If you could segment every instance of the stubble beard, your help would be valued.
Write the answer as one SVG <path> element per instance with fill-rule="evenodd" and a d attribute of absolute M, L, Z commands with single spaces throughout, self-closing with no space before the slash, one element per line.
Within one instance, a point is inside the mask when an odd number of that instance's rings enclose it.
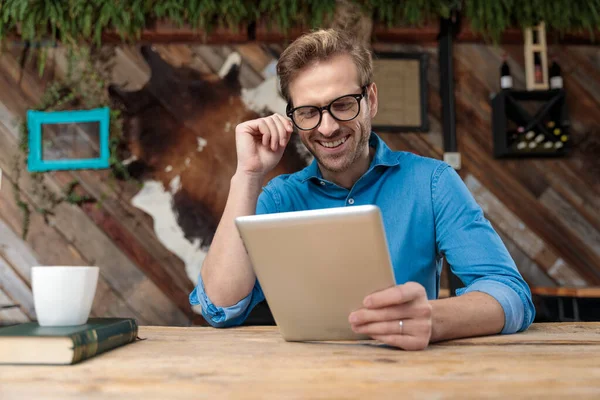
<path fill-rule="evenodd" d="M 336 156 L 332 155 L 323 157 L 321 156 L 309 146 L 305 142 L 304 144 L 309 151 L 317 161 L 321 169 L 334 173 L 341 173 L 347 171 L 363 154 L 368 146 L 368 143 L 371 131 L 371 121 L 367 119 L 359 122 L 360 130 L 360 134 L 358 137 L 358 145 L 353 148 L 350 153 L 346 152 Z M 353 134 L 348 140 L 356 141 L 357 135 Z M 345 130 L 342 127 L 341 131 L 343 136 Z M 337 132 L 332 136 L 338 136 L 338 132 Z M 321 146 L 318 144 L 314 144 L 314 146 Z"/>

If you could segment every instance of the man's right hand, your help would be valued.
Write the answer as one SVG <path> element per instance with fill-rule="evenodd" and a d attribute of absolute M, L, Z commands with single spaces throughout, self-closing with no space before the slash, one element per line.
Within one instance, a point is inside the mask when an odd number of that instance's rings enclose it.
<path fill-rule="evenodd" d="M 237 167 L 238 172 L 251 174 L 263 177 L 269 173 L 278 164 L 289 141 L 293 130 L 292 122 L 287 118 L 279 114 L 275 114 L 266 117 L 248 121 L 240 124 L 236 127 L 236 146 L 238 162 Z"/>

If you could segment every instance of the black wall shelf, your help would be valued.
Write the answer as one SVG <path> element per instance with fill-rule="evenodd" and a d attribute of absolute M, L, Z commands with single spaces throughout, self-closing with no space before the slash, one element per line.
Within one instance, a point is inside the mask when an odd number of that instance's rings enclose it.
<path fill-rule="evenodd" d="M 494 154 L 495 158 L 514 157 L 554 157 L 567 155 L 571 147 L 571 142 L 569 132 L 569 122 L 565 92 L 562 88 L 544 91 L 533 91 L 503 90 L 492 95 L 491 99 L 492 113 L 492 131 L 494 143 Z"/>

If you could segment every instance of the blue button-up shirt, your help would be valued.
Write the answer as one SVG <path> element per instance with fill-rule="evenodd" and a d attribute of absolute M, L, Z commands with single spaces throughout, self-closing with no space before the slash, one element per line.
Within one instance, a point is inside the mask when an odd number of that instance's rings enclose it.
<path fill-rule="evenodd" d="M 442 261 L 444 256 L 453 271 L 466 286 L 456 291 L 458 295 L 475 291 L 487 293 L 497 300 L 504 310 L 505 321 L 502 333 L 512 333 L 526 329 L 534 320 L 535 312 L 529 287 L 523 279 L 508 251 L 459 176 L 449 165 L 438 160 L 418 156 L 411 153 L 393 151 L 373 132 L 370 138 L 370 146 L 376 150 L 368 171 L 349 190 L 323 179 L 315 160 L 301 171 L 276 177 L 265 186 L 258 199 L 257 214 L 373 204 L 381 210 L 395 276 L 398 284 L 414 280 L 425 287 L 429 300 L 438 298 Z M 200 275 L 198 284 L 190 295 L 191 305 L 201 305 L 202 313 L 208 323 L 216 327 L 234 326 L 243 323 L 254 306 L 265 299 L 258 280 L 247 297 L 230 307 L 216 307 L 207 296 Z"/>

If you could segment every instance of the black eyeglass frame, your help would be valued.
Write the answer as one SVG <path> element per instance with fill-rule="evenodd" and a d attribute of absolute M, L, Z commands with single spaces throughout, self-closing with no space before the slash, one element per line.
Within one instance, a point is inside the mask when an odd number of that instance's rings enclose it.
<path fill-rule="evenodd" d="M 286 111 L 286 115 L 290 118 L 295 126 L 300 130 L 307 131 L 312 130 L 316 128 L 321 124 L 323 115 L 323 111 L 327 110 L 329 114 L 336 120 L 341 122 L 345 122 L 350 121 L 354 119 L 360 114 L 361 108 L 360 104 L 362 99 L 367 97 L 367 89 L 370 84 L 368 84 L 363 86 L 360 94 L 349 94 L 341 96 L 331 101 L 328 105 L 320 107 L 308 105 L 291 108 L 291 103 L 288 103 Z M 353 117 L 348 119 L 339 119 L 332 113 L 330 109 L 333 104 L 337 101 L 346 97 L 352 97 L 357 100 L 358 106 L 357 114 Z M 319 114 L 319 119 L 317 123 L 314 127 L 310 128 L 301 128 L 295 121 L 293 115 L 295 111 L 302 108 L 313 108 L 318 110 Z"/>

